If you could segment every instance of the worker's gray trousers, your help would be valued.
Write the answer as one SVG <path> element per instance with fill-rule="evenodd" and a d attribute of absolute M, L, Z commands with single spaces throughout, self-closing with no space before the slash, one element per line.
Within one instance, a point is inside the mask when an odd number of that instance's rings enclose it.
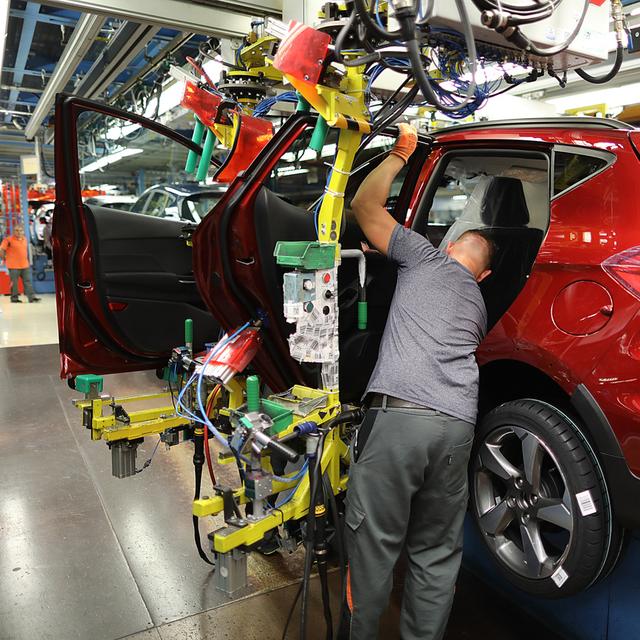
<path fill-rule="evenodd" d="M 442 638 L 452 606 L 455 584 L 461 561 L 463 526 L 468 497 L 467 470 L 474 430 L 472 424 L 433 410 L 376 408 L 368 411 L 359 433 L 365 433 L 367 421 L 374 421 L 369 436 L 355 463 L 353 444 L 347 496 L 345 535 L 349 557 L 348 599 L 352 611 L 350 640 L 372 640 L 378 637 L 379 620 L 387 605 L 392 586 L 394 566 L 405 544 L 408 557 L 408 566 L 401 609 L 400 632 L 402 640 L 429 640 Z"/>
<path fill-rule="evenodd" d="M 23 283 L 24 293 L 31 301 L 35 296 L 32 284 L 31 271 L 31 267 L 23 269 L 9 269 L 9 273 L 11 282 L 11 300 L 19 300 L 19 279 L 21 276 Z"/>

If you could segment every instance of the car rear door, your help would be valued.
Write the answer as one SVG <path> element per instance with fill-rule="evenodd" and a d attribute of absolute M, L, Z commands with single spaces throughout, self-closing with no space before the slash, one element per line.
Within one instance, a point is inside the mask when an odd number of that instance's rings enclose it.
<path fill-rule="evenodd" d="M 193 274 L 191 250 L 182 221 L 142 215 L 112 208 L 83 204 L 81 193 L 83 188 L 113 189 L 132 194 L 145 189 L 144 180 L 154 183 L 183 179 L 182 169 L 189 150 L 199 151 L 199 147 L 176 131 L 138 116 L 83 99 L 61 95 L 57 98 L 55 125 L 56 203 L 52 234 L 62 378 L 85 373 L 112 373 L 160 367 L 165 364 L 172 347 L 184 343 L 184 322 L 187 317 L 194 320 L 194 348 L 217 337 L 219 328 L 200 297 Z"/>

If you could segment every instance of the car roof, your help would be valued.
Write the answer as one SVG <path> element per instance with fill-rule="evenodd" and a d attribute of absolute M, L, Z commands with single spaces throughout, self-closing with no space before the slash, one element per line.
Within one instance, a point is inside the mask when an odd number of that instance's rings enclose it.
<path fill-rule="evenodd" d="M 579 116 L 577 117 L 557 117 L 486 121 L 458 124 L 429 132 L 431 136 L 481 129 L 493 129 L 498 128 L 503 129 L 558 128 L 575 129 L 582 128 L 606 130 L 624 130 L 631 131 L 635 129 L 632 125 L 610 118 L 600 118 L 588 116 Z"/>

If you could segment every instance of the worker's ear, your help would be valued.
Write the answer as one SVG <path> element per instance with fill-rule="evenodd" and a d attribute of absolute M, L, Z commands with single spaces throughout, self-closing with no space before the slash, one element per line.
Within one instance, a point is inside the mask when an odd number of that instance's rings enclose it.
<path fill-rule="evenodd" d="M 492 272 L 490 269 L 486 269 L 488 270 L 484 270 L 476 279 L 478 283 L 479 283 L 489 276 Z"/>
<path fill-rule="evenodd" d="M 454 245 L 454 242 L 450 241 L 447 244 L 445 251 L 445 252 L 449 256 Z"/>

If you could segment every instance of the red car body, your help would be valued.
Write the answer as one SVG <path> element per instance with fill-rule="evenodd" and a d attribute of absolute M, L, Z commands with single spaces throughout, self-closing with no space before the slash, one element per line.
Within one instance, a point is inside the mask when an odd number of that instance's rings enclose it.
<path fill-rule="evenodd" d="M 491 123 L 453 127 L 423 138 L 396 207 L 410 227 L 441 158 L 452 150 L 496 149 L 539 152 L 551 158 L 556 146 L 613 153 L 608 166 L 550 200 L 549 225 L 524 287 L 488 334 L 477 355 L 481 370 L 481 414 L 514 398 L 536 397 L 568 407 L 582 423 L 585 435 L 597 455 L 610 488 L 616 519 L 626 527 L 640 527 L 640 393 L 640 270 L 635 251 L 640 252 L 640 231 L 636 204 L 640 199 L 640 161 L 635 130 L 611 121 L 559 120 Z M 312 115 L 295 114 L 283 126 L 246 172 L 237 177 L 217 205 L 193 234 L 193 274 L 201 298 L 223 329 L 230 329 L 258 316 L 265 320 L 264 345 L 254 360 L 254 367 L 275 391 L 309 379 L 308 373 L 290 358 L 279 298 L 272 293 L 280 284 L 268 281 L 271 255 L 262 248 L 254 211 L 263 182 L 299 135 L 316 121 Z M 65 140 L 65 147 L 56 150 L 56 174 L 68 177 L 58 182 L 53 237 L 61 353 L 61 377 L 70 378 L 81 373 L 110 373 L 163 366 L 174 344 L 152 350 L 139 348 L 115 324 L 122 305 L 100 285 L 97 258 L 79 194 L 78 162 L 71 150 L 74 144 L 73 122 L 81 109 L 110 110 L 90 102 L 63 96 L 57 101 L 56 140 Z M 194 149 L 187 138 L 136 116 L 127 117 Z"/>

